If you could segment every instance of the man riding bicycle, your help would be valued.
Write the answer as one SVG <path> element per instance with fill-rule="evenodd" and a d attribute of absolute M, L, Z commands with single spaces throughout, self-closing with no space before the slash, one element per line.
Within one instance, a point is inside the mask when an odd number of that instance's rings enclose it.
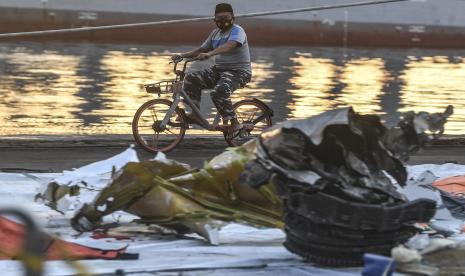
<path fill-rule="evenodd" d="M 196 58 L 202 61 L 216 55 L 215 64 L 213 67 L 187 74 L 184 79 L 183 89 L 192 100 L 197 107 L 200 107 L 201 93 L 201 89 L 215 89 L 211 94 L 212 101 L 223 119 L 223 125 L 218 126 L 220 130 L 230 133 L 240 130 L 242 126 L 238 120 L 234 111 L 232 103 L 229 97 L 237 88 L 244 87 L 251 79 L 252 75 L 249 50 L 246 33 L 242 27 L 234 23 L 234 13 L 231 5 L 226 3 L 216 4 L 215 13 L 215 21 L 217 28 L 213 30 L 205 41 L 200 47 L 188 52 L 173 56 L 172 59 L 177 60 L 181 58 Z M 187 114 L 189 121 L 196 121 L 195 115 L 191 114 Z"/>

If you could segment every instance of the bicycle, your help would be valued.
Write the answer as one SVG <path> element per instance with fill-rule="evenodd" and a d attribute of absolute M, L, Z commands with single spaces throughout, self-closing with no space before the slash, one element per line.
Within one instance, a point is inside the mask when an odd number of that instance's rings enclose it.
<path fill-rule="evenodd" d="M 147 151 L 155 153 L 158 152 L 167 152 L 173 150 L 183 139 L 186 131 L 192 122 L 189 123 L 184 109 L 178 106 L 181 101 L 181 96 L 184 100 L 184 103 L 191 108 L 193 113 L 198 119 L 195 123 L 205 130 L 212 131 L 219 131 L 218 126 L 221 119 L 221 115 L 217 113 L 211 125 L 181 87 L 186 73 L 187 64 L 197 59 L 186 59 L 182 58 L 171 62 L 174 66 L 175 79 L 161 81 L 154 83 L 144 85 L 146 92 L 152 94 L 157 94 L 159 98 L 150 100 L 140 106 L 134 116 L 132 124 L 132 129 L 134 138 L 138 145 Z M 254 98 L 242 100 L 232 105 L 243 128 L 233 134 L 224 132 L 223 133 L 224 138 L 229 146 L 238 146 L 255 137 L 265 129 L 272 126 L 272 119 L 273 113 L 272 109 L 259 99 Z M 164 98 L 160 98 L 162 94 L 172 94 L 172 101 Z M 185 61 L 182 70 L 177 70 L 177 66 L 181 61 Z"/>

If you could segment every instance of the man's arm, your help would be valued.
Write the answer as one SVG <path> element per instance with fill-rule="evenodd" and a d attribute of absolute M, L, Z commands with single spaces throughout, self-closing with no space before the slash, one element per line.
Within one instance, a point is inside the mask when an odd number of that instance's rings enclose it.
<path fill-rule="evenodd" d="M 209 52 L 199 52 L 198 56 L 197 56 L 200 60 L 207 59 L 212 56 L 221 54 L 229 52 L 233 50 L 237 47 L 238 47 L 239 43 L 235 41 L 227 41 L 227 42 L 215 49 Z"/>
<path fill-rule="evenodd" d="M 203 47 L 199 47 L 197 48 L 192 50 L 192 51 L 180 54 L 181 57 L 186 58 L 190 58 L 197 57 L 199 54 L 208 52 L 208 49 L 202 48 Z"/>
<path fill-rule="evenodd" d="M 171 58 L 172 60 L 176 60 L 182 58 L 191 58 L 196 57 L 201 53 L 209 52 L 207 51 L 209 50 L 202 47 L 198 47 L 200 48 L 193 49 L 192 51 L 184 53 L 178 54 L 173 55 Z"/>

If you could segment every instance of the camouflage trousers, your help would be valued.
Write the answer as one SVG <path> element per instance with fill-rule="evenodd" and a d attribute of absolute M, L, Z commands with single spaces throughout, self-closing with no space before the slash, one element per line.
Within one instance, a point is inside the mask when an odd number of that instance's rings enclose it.
<path fill-rule="evenodd" d="M 200 106 L 201 94 L 201 89 L 215 89 L 211 94 L 212 100 L 220 115 L 222 116 L 223 120 L 230 120 L 236 117 L 231 100 L 229 98 L 233 91 L 244 86 L 251 80 L 251 72 L 244 70 L 219 70 L 215 66 L 203 70 L 194 72 L 186 75 L 184 79 L 183 89 L 196 105 L 198 107 Z"/>

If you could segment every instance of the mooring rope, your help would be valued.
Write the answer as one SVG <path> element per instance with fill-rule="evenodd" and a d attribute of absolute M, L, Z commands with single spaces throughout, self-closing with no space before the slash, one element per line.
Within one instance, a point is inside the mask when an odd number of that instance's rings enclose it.
<path fill-rule="evenodd" d="M 91 31 L 113 29 L 136 27 L 141 27 L 172 24 L 197 22 L 209 20 L 213 20 L 213 17 L 200 17 L 198 18 L 194 18 L 171 20 L 148 22 L 135 23 L 112 25 L 89 27 L 70 28 L 64 29 L 45 30 L 37 31 L 6 33 L 0 34 L 0 38 L 7 38 L 23 36 L 41 35 L 76 32 Z M 330 5 L 292 9 L 272 11 L 259 12 L 235 15 L 236 18 L 241 18 L 254 17 L 302 12 L 325 10 L 360 6 L 375 5 L 396 2 L 400 2 L 411 1 L 409 0 L 380 0 L 378 1 L 368 1 L 334 5 Z"/>

